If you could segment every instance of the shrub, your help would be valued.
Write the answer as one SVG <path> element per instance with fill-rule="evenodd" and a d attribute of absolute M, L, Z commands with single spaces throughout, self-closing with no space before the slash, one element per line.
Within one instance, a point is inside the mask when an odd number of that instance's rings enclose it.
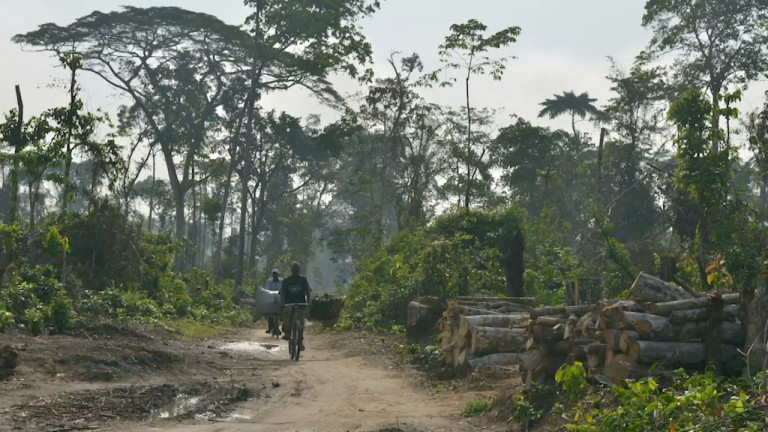
<path fill-rule="evenodd" d="M 72 327 L 74 319 L 74 312 L 71 299 L 70 299 L 64 295 L 56 296 L 51 303 L 49 315 L 50 315 L 51 323 L 53 328 L 56 333 L 62 333 Z"/>
<path fill-rule="evenodd" d="M 25 311 L 24 317 L 27 323 L 29 332 L 36 336 L 42 334 L 45 330 L 45 324 L 46 316 L 44 308 L 41 306 L 37 305 L 30 308 Z"/>
<path fill-rule="evenodd" d="M 492 408 L 493 404 L 493 400 L 489 399 L 478 399 L 469 401 L 463 410 L 461 414 L 465 417 L 474 417 L 479 416 L 488 412 Z"/>
<path fill-rule="evenodd" d="M 3 302 L 0 302 L 0 333 L 5 333 L 15 322 L 15 317 L 13 313 L 8 310 Z"/>

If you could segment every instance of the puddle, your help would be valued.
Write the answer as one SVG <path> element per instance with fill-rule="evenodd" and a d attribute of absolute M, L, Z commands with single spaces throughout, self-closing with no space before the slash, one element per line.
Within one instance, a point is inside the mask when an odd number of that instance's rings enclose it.
<path fill-rule="evenodd" d="M 178 417 L 186 414 L 194 409 L 201 399 L 199 396 L 189 396 L 182 394 L 177 396 L 175 401 L 155 411 L 152 417 L 154 420 L 159 419 L 165 419 Z"/>
<path fill-rule="evenodd" d="M 220 349 L 228 351 L 252 353 L 266 352 L 271 353 L 276 353 L 282 350 L 280 344 L 268 343 L 261 343 L 245 341 L 241 341 L 239 342 L 234 342 L 223 344 Z"/>

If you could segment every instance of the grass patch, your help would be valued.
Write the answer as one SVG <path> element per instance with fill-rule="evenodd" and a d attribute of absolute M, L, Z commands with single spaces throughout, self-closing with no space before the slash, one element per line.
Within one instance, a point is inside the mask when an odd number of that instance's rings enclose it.
<path fill-rule="evenodd" d="M 492 408 L 493 404 L 493 399 L 478 399 L 469 401 L 462 412 L 463 417 L 474 417 L 479 416 L 488 412 Z"/>
<path fill-rule="evenodd" d="M 189 320 L 175 320 L 173 321 L 167 321 L 163 323 L 165 327 L 186 337 L 194 339 L 202 339 L 216 337 L 221 335 L 230 329 L 227 327 L 219 326 L 208 324 L 203 324 Z"/>

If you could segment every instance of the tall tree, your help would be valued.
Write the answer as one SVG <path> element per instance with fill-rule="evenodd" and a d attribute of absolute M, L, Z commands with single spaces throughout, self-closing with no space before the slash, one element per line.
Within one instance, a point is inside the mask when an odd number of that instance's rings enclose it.
<path fill-rule="evenodd" d="M 309 0 L 298 3 L 291 0 L 244 0 L 244 4 L 253 10 L 246 21 L 247 30 L 250 34 L 250 48 L 246 53 L 246 67 L 243 73 L 246 78 L 247 94 L 242 106 L 242 114 L 244 135 L 236 134 L 237 139 L 254 140 L 260 114 L 258 103 L 265 92 L 299 87 L 303 87 L 326 102 L 338 103 L 340 99 L 327 80 L 329 73 L 337 72 L 364 78 L 370 76 L 370 71 L 359 69 L 371 59 L 371 48 L 357 24 L 358 20 L 374 13 L 379 7 L 379 1 L 357 0 L 344 0 L 333 2 L 321 0 Z M 242 157 L 246 150 L 232 152 L 241 155 L 243 164 L 239 172 L 241 179 L 241 217 L 238 248 L 239 254 L 236 281 L 242 283 L 245 266 L 245 233 L 249 192 L 247 185 L 254 173 L 250 161 Z M 234 145 L 255 148 L 254 142 L 236 141 Z"/>
<path fill-rule="evenodd" d="M 554 99 L 547 99 L 540 104 L 544 108 L 539 112 L 538 117 L 548 116 L 551 120 L 566 114 L 571 116 L 571 122 L 574 139 L 578 139 L 578 132 L 576 128 L 576 117 L 583 119 L 588 116 L 598 119 L 602 119 L 603 115 L 599 109 L 594 105 L 596 99 L 590 98 L 587 91 L 577 96 L 573 91 L 566 91 L 561 95 L 554 95 Z"/>
<path fill-rule="evenodd" d="M 50 23 L 41 25 L 38 30 L 14 36 L 15 42 L 63 55 L 69 52 L 83 59 L 82 69 L 95 74 L 130 98 L 143 113 L 163 154 L 176 207 L 176 238 L 182 241 L 186 236 L 185 204 L 187 192 L 195 185 L 191 175 L 191 165 L 196 157 L 203 156 L 202 147 L 207 123 L 213 121 L 226 82 L 223 78 L 242 58 L 248 36 L 237 27 L 228 25 L 212 16 L 172 7 L 139 8 L 126 6 L 120 11 L 108 13 L 94 12 L 65 27 Z M 181 269 L 183 261 L 177 253 L 176 266 Z"/>
<path fill-rule="evenodd" d="M 495 80 L 501 80 L 506 68 L 506 61 L 512 57 L 504 57 L 496 59 L 489 57 L 486 53 L 493 49 L 498 49 L 514 43 L 521 30 L 518 26 L 509 27 L 490 35 L 486 36 L 487 26 L 475 19 L 471 19 L 464 24 L 453 24 L 450 28 L 450 33 L 439 47 L 439 53 L 445 69 L 464 71 L 466 114 L 466 138 L 464 152 L 464 189 L 464 208 L 469 211 L 472 191 L 472 184 L 478 172 L 469 162 L 476 157 L 473 150 L 473 137 L 472 133 L 473 115 L 470 100 L 470 80 L 473 75 L 489 75 Z M 451 85 L 449 80 L 443 85 Z M 436 77 L 436 73 L 432 73 L 432 78 Z"/>
<path fill-rule="evenodd" d="M 675 63 L 679 79 L 694 87 L 708 90 L 714 111 L 714 124 L 719 127 L 718 97 L 726 86 L 746 84 L 768 70 L 768 28 L 765 24 L 768 19 L 768 0 L 731 0 L 723 1 L 701 0 L 647 0 L 642 22 L 644 27 L 650 28 L 654 34 L 649 46 L 647 54 L 654 56 L 673 52 L 678 54 Z"/>

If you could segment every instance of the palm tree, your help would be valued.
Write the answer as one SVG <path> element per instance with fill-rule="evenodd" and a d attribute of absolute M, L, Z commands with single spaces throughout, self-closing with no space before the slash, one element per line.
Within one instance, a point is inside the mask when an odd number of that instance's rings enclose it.
<path fill-rule="evenodd" d="M 606 115 L 593 104 L 598 99 L 590 98 L 587 91 L 577 96 L 573 91 L 566 91 L 561 95 L 554 95 L 554 99 L 547 99 L 543 102 L 539 104 L 544 107 L 540 112 L 538 117 L 548 116 L 551 120 L 565 114 L 571 114 L 573 134 L 575 138 L 578 135 L 575 125 L 575 117 L 583 119 L 588 115 L 597 120 L 603 120 Z"/>

